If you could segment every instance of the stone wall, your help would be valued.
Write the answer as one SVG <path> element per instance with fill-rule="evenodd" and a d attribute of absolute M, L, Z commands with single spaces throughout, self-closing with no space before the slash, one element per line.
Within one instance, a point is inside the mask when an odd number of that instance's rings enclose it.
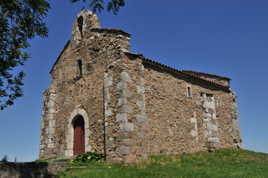
<path fill-rule="evenodd" d="M 238 146 L 236 142 L 241 142 L 239 132 L 237 132 L 237 126 L 233 128 L 233 123 L 237 121 L 237 111 L 234 106 L 236 105 L 233 93 L 219 89 L 210 84 L 199 83 L 193 79 L 186 78 L 182 75 L 178 75 L 174 76 L 167 72 L 158 70 L 148 64 L 145 68 L 145 84 L 146 110 L 149 120 L 148 120 L 151 132 L 144 138 L 148 138 L 148 154 L 159 154 L 163 153 L 171 154 L 209 150 L 224 148 L 233 148 Z M 188 86 L 191 90 L 191 96 L 188 96 Z"/>
<path fill-rule="evenodd" d="M 144 63 L 142 58 L 127 55 L 120 62 L 112 66 L 110 70 L 106 73 L 106 108 L 107 112 L 106 119 L 108 158 L 112 160 L 131 162 L 146 158 L 147 155 L 162 154 L 176 154 L 185 152 L 208 151 L 223 148 L 236 148 L 241 147 L 241 143 L 235 98 L 236 96 L 230 91 L 223 90 L 209 83 L 200 82 L 183 75 L 174 75 L 164 70 Z M 187 94 L 189 86 L 191 89 L 191 97 Z"/>
<path fill-rule="evenodd" d="M 49 173 L 47 168 L 49 164 L 45 163 L 0 163 L 0 178 L 50 178 L 54 177 L 53 175 Z"/>
<path fill-rule="evenodd" d="M 146 153 L 145 148 L 142 143 L 144 140 L 142 131 L 138 127 L 143 125 L 142 124 L 147 118 L 145 111 L 145 102 L 143 78 L 142 74 L 143 70 L 143 66 L 139 63 L 132 61 L 128 60 L 127 56 L 122 56 L 122 59 L 119 61 L 110 65 L 108 71 L 107 69 L 105 84 L 106 98 L 105 102 L 107 114 L 105 115 L 106 129 L 107 158 L 107 160 L 114 161 L 121 161 L 132 162 L 136 160 L 140 156 L 144 157 Z M 140 122 L 138 126 L 136 122 Z"/>
<path fill-rule="evenodd" d="M 79 36 L 80 32 L 77 27 L 77 21 L 74 23 L 72 40 L 68 42 L 56 62 L 51 71 L 52 81 L 50 87 L 44 93 L 44 100 L 43 115 L 41 133 L 40 158 L 45 159 L 56 157 L 72 157 L 73 135 L 72 120 L 77 114 L 82 115 L 86 123 L 85 134 L 85 140 L 86 146 L 85 151 L 89 151 L 103 153 L 105 152 L 105 143 L 104 114 L 109 115 L 104 107 L 104 88 L 105 72 L 111 64 L 121 59 L 122 51 L 129 49 L 129 39 L 130 35 L 120 30 L 112 29 L 105 29 L 99 28 L 99 23 L 95 15 L 86 11 L 82 11 L 77 17 L 83 16 L 84 20 L 83 31 L 83 36 Z M 78 60 L 81 60 L 82 66 L 82 72 L 78 65 Z"/>

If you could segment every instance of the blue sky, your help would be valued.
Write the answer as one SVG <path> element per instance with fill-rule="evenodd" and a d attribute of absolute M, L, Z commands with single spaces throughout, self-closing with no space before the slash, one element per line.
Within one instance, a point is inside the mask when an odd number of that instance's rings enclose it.
<path fill-rule="evenodd" d="M 223 1 L 207 0 L 179 0 L 163 1 L 157 0 L 151 1 L 137 0 L 133 1 L 127 0 L 126 5 L 117 16 L 106 13 L 99 14 L 102 27 L 119 28 L 132 34 L 132 51 L 142 53 L 147 57 L 179 69 L 194 70 L 227 76 L 232 78 L 232 88 L 238 95 L 239 116 L 241 124 L 241 132 L 244 144 L 244 148 L 268 153 L 268 120 L 267 116 L 268 112 L 268 59 L 268 1 L 262 0 L 227 0 Z M 63 1 L 51 1 L 52 8 L 46 20 L 49 28 L 49 37 L 45 39 L 36 38 L 31 41 L 31 46 L 28 50 L 31 54 L 31 58 L 24 67 L 26 75 L 24 90 L 25 96 L 17 100 L 14 106 L 0 112 L 1 125 L 0 132 L 0 159 L 7 154 L 12 161 L 15 157 L 20 161 L 30 161 L 38 158 L 42 101 L 42 92 L 49 86 L 50 80 L 49 72 L 52 66 L 64 45 L 71 35 L 71 27 L 76 14 L 81 10 L 82 4 L 70 4 L 68 0 Z"/>

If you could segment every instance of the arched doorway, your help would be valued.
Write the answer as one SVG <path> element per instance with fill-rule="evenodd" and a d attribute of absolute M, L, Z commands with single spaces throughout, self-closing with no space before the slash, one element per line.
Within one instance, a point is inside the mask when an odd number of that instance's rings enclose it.
<path fill-rule="evenodd" d="M 77 115 L 73 120 L 73 128 L 74 132 L 73 137 L 73 155 L 78 156 L 76 155 L 80 155 L 84 153 L 85 153 L 85 123 L 83 117 L 81 115 Z"/>
<path fill-rule="evenodd" d="M 75 155 L 74 152 L 74 129 L 74 122 L 76 118 L 80 117 L 83 119 L 84 123 L 84 152 L 90 152 L 91 150 L 91 146 L 89 143 L 89 139 L 91 135 L 91 133 L 89 125 L 90 121 L 88 115 L 86 111 L 78 105 L 73 111 L 70 115 L 68 119 L 68 123 L 66 131 L 66 146 L 65 154 L 66 158 L 71 158 Z"/>

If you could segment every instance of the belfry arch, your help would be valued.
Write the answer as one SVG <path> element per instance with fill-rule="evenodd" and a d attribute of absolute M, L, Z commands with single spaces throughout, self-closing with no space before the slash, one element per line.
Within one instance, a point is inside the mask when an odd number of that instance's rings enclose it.
<path fill-rule="evenodd" d="M 79 16 L 77 20 L 78 26 L 80 33 L 80 34 L 83 39 L 83 27 L 84 23 L 83 25 L 84 21 L 84 20 L 83 16 Z"/>
<path fill-rule="evenodd" d="M 66 142 L 67 148 L 65 152 L 65 156 L 68 157 L 72 157 L 76 155 L 80 154 L 83 152 L 87 152 L 91 151 L 91 147 L 89 144 L 90 133 L 89 126 L 89 119 L 87 113 L 84 109 L 80 108 L 76 108 L 71 114 L 69 118 L 68 119 L 68 124 L 66 134 Z M 85 138 L 81 138 L 82 135 Z M 81 148 L 82 145 L 85 148 Z M 77 145 L 74 144 L 79 144 Z"/>

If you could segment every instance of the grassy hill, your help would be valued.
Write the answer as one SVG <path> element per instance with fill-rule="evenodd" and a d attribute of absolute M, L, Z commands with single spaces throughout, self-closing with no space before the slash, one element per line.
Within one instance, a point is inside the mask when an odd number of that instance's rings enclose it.
<path fill-rule="evenodd" d="M 129 165 L 123 164 L 95 163 L 72 164 L 73 168 L 65 172 L 59 174 L 60 178 L 133 178 L 268 178 L 268 154 L 252 152 L 253 151 L 239 150 L 231 150 L 220 150 L 211 153 L 205 152 L 192 153 L 180 155 L 154 156 L 143 162 Z"/>

